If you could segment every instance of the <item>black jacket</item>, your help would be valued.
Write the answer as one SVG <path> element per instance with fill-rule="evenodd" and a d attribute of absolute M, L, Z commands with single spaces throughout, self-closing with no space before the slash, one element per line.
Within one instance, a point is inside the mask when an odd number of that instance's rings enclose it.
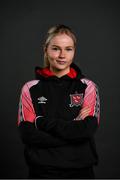
<path fill-rule="evenodd" d="M 35 70 L 36 76 L 36 80 L 29 81 L 23 86 L 20 99 L 18 118 L 18 126 L 22 140 L 25 145 L 25 156 L 28 166 L 32 169 L 49 166 L 59 168 L 78 168 L 90 166 L 98 163 L 98 158 L 95 145 L 94 138 L 95 132 L 99 125 L 100 107 L 98 89 L 95 83 L 90 80 L 86 79 L 82 74 L 78 66 L 72 63 L 69 73 L 59 78 L 54 75 L 47 67 L 43 69 L 38 67 Z M 81 109 L 88 106 L 92 109 L 89 114 L 85 119 L 81 119 L 80 114 Z"/>

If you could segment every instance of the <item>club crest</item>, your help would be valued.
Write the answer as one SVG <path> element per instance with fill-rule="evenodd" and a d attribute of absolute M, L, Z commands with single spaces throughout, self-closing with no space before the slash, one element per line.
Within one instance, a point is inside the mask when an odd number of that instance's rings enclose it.
<path fill-rule="evenodd" d="M 71 107 L 76 106 L 80 106 L 82 104 L 83 100 L 83 93 L 80 94 L 76 93 L 75 94 L 71 94 L 70 97 L 71 103 L 68 105 Z"/>

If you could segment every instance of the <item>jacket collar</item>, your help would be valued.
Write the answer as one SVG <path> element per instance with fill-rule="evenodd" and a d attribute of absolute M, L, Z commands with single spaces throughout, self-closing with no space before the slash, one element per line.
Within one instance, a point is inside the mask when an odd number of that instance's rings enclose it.
<path fill-rule="evenodd" d="M 38 67 L 35 68 L 35 74 L 37 79 L 47 79 L 45 80 L 52 79 L 65 79 L 67 80 L 80 79 L 85 76 L 81 73 L 81 72 L 80 68 L 74 63 L 73 62 L 70 66 L 70 72 L 63 76 L 59 78 L 60 77 L 58 77 L 51 71 L 50 70 L 48 67 L 44 68 Z"/>

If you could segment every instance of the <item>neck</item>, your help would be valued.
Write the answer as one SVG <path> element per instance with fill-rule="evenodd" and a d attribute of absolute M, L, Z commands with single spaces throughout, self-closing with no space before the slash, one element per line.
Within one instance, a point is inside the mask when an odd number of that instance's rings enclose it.
<path fill-rule="evenodd" d="M 61 77 L 67 74 L 68 72 L 69 74 L 70 68 L 70 67 L 67 68 L 63 70 L 55 69 L 57 68 L 50 67 L 50 71 L 52 71 L 57 77 Z"/>

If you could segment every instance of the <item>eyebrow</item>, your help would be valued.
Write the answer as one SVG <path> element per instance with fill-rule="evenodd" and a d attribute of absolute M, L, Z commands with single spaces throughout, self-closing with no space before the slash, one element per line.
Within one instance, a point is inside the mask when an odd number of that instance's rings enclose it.
<path fill-rule="evenodd" d="M 60 46 L 56 45 L 50 45 L 53 47 L 57 47 L 62 48 Z M 66 46 L 66 48 L 74 48 L 74 46 Z"/>

